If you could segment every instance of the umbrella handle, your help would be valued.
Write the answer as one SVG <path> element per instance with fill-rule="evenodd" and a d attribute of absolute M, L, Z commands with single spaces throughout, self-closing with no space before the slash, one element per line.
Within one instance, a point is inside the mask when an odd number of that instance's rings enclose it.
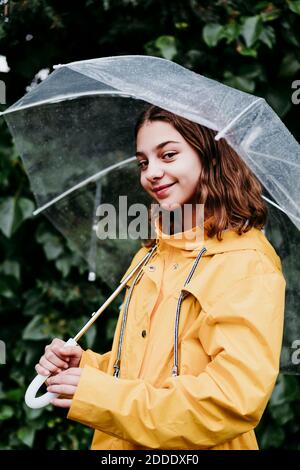
<path fill-rule="evenodd" d="M 25 402 L 28 407 L 33 409 L 37 409 L 42 408 L 48 405 L 52 399 L 57 397 L 60 394 L 48 392 L 39 397 L 35 397 L 38 391 L 51 374 L 46 376 L 38 374 L 32 381 L 28 387 L 25 396 Z M 71 338 L 65 343 L 64 347 L 71 346 L 76 346 L 77 342 L 72 338 Z"/>

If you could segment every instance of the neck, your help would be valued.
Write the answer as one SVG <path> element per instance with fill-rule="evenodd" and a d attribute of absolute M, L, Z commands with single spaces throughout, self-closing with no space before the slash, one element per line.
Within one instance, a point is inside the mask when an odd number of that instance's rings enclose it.
<path fill-rule="evenodd" d="M 204 206 L 199 204 L 195 205 L 191 204 L 185 204 L 184 207 L 180 207 L 172 211 L 166 211 L 162 210 L 162 231 L 166 233 L 168 232 L 168 228 L 170 225 L 170 234 L 178 233 L 190 230 L 194 227 L 203 225 L 204 223 L 211 215 L 208 211 L 204 210 Z"/>

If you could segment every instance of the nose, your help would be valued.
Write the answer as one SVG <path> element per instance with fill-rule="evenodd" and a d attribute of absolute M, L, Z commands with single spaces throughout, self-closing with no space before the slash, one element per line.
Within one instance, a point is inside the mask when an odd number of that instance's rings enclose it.
<path fill-rule="evenodd" d="M 160 179 L 164 176 L 164 169 L 163 169 L 159 160 L 157 160 L 148 163 L 147 173 L 146 176 L 147 180 L 151 182 L 155 180 Z"/>

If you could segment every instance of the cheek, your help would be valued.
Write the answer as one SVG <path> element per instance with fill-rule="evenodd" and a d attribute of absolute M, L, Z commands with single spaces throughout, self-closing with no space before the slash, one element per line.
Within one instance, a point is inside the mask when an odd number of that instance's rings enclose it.
<path fill-rule="evenodd" d="M 198 165 L 188 165 L 184 167 L 184 171 L 181 172 L 178 178 L 182 186 L 186 187 L 191 188 L 197 185 L 200 177 L 200 173 L 201 171 Z"/>
<path fill-rule="evenodd" d="M 189 198 L 193 195 L 197 188 L 199 182 L 200 170 L 193 168 L 189 168 L 186 172 L 180 179 L 180 184 L 177 189 L 181 192 L 181 196 L 185 198 Z"/>
<path fill-rule="evenodd" d="M 189 163 L 188 167 L 187 165 L 185 176 L 186 174 L 186 179 L 189 183 L 189 184 L 194 186 L 197 185 L 200 177 L 201 171 L 201 166 L 199 161 L 198 159 L 190 162 Z"/>
<path fill-rule="evenodd" d="M 140 183 L 142 187 L 146 190 L 148 186 L 147 184 L 147 180 L 143 174 L 141 174 L 140 179 Z"/>

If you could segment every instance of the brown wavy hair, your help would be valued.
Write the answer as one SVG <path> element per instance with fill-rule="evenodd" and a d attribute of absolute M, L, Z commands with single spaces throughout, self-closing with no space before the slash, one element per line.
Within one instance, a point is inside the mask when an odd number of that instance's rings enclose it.
<path fill-rule="evenodd" d="M 153 105 L 148 105 L 138 118 L 135 127 L 134 134 L 136 142 L 138 132 L 144 123 L 154 121 L 163 121 L 172 125 L 194 149 L 198 153 L 202 167 L 197 188 L 197 203 L 205 205 L 205 212 L 214 216 L 214 221 L 208 228 L 207 235 L 210 239 L 216 235 L 218 240 L 222 241 L 222 232 L 228 228 L 235 231 L 240 235 L 248 231 L 253 227 L 260 229 L 264 227 L 267 217 L 267 208 L 262 196 L 263 189 L 261 184 L 243 160 L 224 138 L 217 141 L 215 139 L 216 131 Z M 142 244 L 148 248 L 155 243 L 155 239 L 150 239 Z"/>

